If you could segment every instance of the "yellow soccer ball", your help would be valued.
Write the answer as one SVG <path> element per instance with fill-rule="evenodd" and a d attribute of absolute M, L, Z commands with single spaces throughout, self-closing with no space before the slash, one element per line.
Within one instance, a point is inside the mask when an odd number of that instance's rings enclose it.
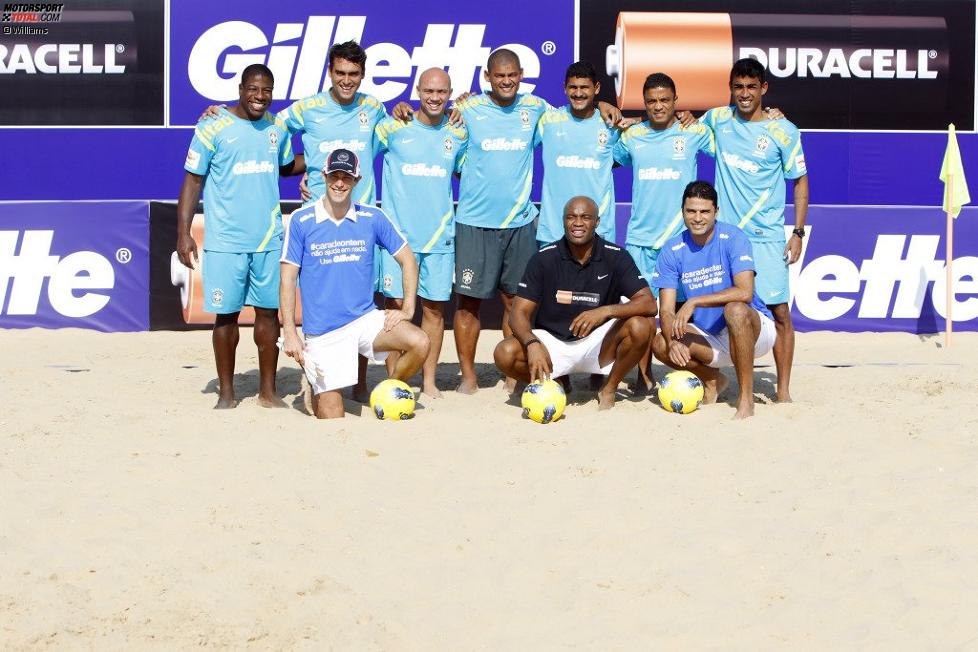
<path fill-rule="evenodd" d="M 560 419 L 566 406 L 566 395 L 561 385 L 553 379 L 541 382 L 535 382 L 527 385 L 522 394 L 521 402 L 523 409 L 523 416 L 541 424 L 551 423 Z"/>
<path fill-rule="evenodd" d="M 370 408 L 378 419 L 399 420 L 404 420 L 413 418 L 416 404 L 413 390 L 405 382 L 395 379 L 386 379 L 378 384 L 370 394 Z"/>
<path fill-rule="evenodd" d="M 669 372 L 660 382 L 657 391 L 658 398 L 662 407 L 667 411 L 682 414 L 691 413 L 699 407 L 704 397 L 704 387 L 702 381 L 691 372 L 683 370 Z"/>

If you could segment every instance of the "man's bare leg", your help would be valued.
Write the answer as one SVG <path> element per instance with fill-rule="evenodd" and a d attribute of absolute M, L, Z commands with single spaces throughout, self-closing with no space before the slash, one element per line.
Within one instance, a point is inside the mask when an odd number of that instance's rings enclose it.
<path fill-rule="evenodd" d="M 739 394 L 734 419 L 743 419 L 754 415 L 753 377 L 754 355 L 755 345 L 760 332 L 760 320 L 756 311 L 745 303 L 733 302 L 724 305 L 724 317 L 726 321 L 729 337 L 730 352 L 739 384 Z"/>
<path fill-rule="evenodd" d="M 421 298 L 422 310 L 422 317 L 421 328 L 429 338 L 429 351 L 422 367 L 422 392 L 433 398 L 441 398 L 442 395 L 436 384 L 436 375 L 438 361 L 442 347 L 445 327 L 444 316 L 445 302 L 434 301 Z"/>
<path fill-rule="evenodd" d="M 429 343 L 427 335 L 421 329 L 406 321 L 402 321 L 389 331 L 382 331 L 375 337 L 373 345 L 374 350 L 380 352 L 401 352 L 390 377 L 405 381 L 409 380 L 421 367 L 429 352 Z"/>
<path fill-rule="evenodd" d="M 367 375 L 368 359 L 362 355 L 358 355 L 358 376 L 357 383 L 351 389 L 351 396 L 354 401 L 365 404 L 369 402 L 369 393 L 367 387 Z"/>
<path fill-rule="evenodd" d="M 789 304 L 785 303 L 768 306 L 774 317 L 776 329 L 776 338 L 773 348 L 773 355 L 775 360 L 777 376 L 776 401 L 781 402 L 792 402 L 789 388 L 795 344 L 795 334 L 791 317 Z"/>
<path fill-rule="evenodd" d="M 386 360 L 385 364 L 387 371 L 388 377 L 392 377 L 393 372 L 396 366 L 397 359 L 400 355 L 400 351 L 390 351 Z M 404 300 L 395 298 L 385 297 L 384 305 L 385 309 L 400 309 Z"/>
<path fill-rule="evenodd" d="M 655 382 L 651 369 L 651 365 L 653 357 L 652 352 L 652 338 L 655 332 L 655 318 L 649 318 L 651 335 L 646 350 L 643 354 L 638 363 L 638 370 L 635 388 L 637 393 L 646 394 L 650 394 L 654 387 Z"/>
<path fill-rule="evenodd" d="M 457 391 L 464 394 L 474 394 L 478 389 L 477 377 L 474 360 L 481 327 L 479 314 L 482 300 L 464 295 L 458 293 L 457 308 L 454 318 L 453 328 L 462 379 L 458 387 Z"/>
<path fill-rule="evenodd" d="M 237 406 L 233 383 L 235 360 L 235 352 L 239 341 L 238 312 L 226 314 L 217 314 L 212 335 L 212 344 L 214 352 L 218 379 L 218 400 L 214 407 L 216 409 L 229 409 Z"/>
<path fill-rule="evenodd" d="M 313 399 L 314 409 L 314 415 L 319 419 L 345 418 L 345 414 L 341 392 L 336 390 L 332 390 L 316 394 Z"/>
<path fill-rule="evenodd" d="M 714 404 L 730 382 L 718 369 L 710 367 L 703 361 L 712 360 L 713 353 L 711 348 L 699 334 L 688 333 L 681 341 L 689 347 L 691 355 L 690 360 L 685 367 L 678 366 L 669 359 L 664 336 L 660 330 L 653 338 L 653 353 L 659 361 L 674 369 L 688 370 L 698 377 L 704 385 L 704 395 L 703 404 Z"/>
<path fill-rule="evenodd" d="M 494 351 L 494 360 L 497 367 L 505 376 L 514 378 L 524 383 L 530 383 L 529 371 L 525 352 L 520 342 L 513 337 L 507 337 L 498 344 Z"/>
<path fill-rule="evenodd" d="M 648 318 L 636 316 L 614 326 L 604 338 L 599 356 L 599 363 L 603 368 L 609 361 L 615 360 L 606 381 L 598 393 L 599 410 L 606 410 L 612 408 L 615 402 L 615 393 L 619 384 L 625 376 L 642 358 L 648 350 L 652 332 Z"/>
<path fill-rule="evenodd" d="M 512 337 L 512 330 L 509 324 L 509 318 L 514 298 L 514 295 L 500 291 L 500 298 L 504 307 L 502 318 L 502 330 L 504 338 Z M 506 376 L 504 384 L 507 392 L 511 394 L 515 391 L 516 385 L 516 378 Z M 566 382 L 565 388 L 569 387 L 570 383 L 569 377 Z M 565 391 L 569 391 L 567 388 Z"/>
<path fill-rule="evenodd" d="M 280 334 L 280 327 L 277 309 L 260 308 L 256 307 L 253 337 L 258 350 L 260 383 L 258 402 L 260 406 L 268 408 L 287 408 L 286 402 L 277 395 L 276 382 L 277 363 L 279 351 L 277 341 Z"/>

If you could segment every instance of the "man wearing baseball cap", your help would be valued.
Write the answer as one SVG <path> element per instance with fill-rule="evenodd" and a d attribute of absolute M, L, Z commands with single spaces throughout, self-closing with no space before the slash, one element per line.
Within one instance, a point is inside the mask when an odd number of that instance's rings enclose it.
<path fill-rule="evenodd" d="M 357 382 L 357 353 L 377 362 L 383 362 L 390 351 L 400 352 L 391 377 L 405 381 L 418 371 L 428 352 L 429 340 L 423 331 L 412 324 L 417 293 L 418 267 L 414 256 L 404 237 L 380 208 L 353 203 L 351 193 L 361 177 L 358 157 L 351 150 L 337 149 L 329 154 L 322 172 L 325 182 L 325 193 L 320 200 L 293 213 L 287 228 L 281 261 L 280 303 L 283 317 L 284 342 L 283 351 L 302 366 L 314 394 L 313 407 L 317 418 L 344 417 L 344 409 L 340 390 Z M 401 267 L 404 299 L 400 309 L 377 310 L 373 302 L 374 283 L 374 245 L 384 247 Z M 295 299 L 297 282 L 302 291 L 304 342 L 298 334 L 295 322 Z"/>

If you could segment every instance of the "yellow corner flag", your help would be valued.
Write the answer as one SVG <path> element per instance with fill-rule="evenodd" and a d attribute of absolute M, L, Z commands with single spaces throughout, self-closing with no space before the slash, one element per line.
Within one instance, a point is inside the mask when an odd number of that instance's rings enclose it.
<path fill-rule="evenodd" d="M 971 202 L 957 140 L 954 124 L 949 124 L 948 142 L 939 178 L 945 185 L 944 191 L 943 206 L 944 211 L 955 218 L 959 215 L 962 206 Z"/>

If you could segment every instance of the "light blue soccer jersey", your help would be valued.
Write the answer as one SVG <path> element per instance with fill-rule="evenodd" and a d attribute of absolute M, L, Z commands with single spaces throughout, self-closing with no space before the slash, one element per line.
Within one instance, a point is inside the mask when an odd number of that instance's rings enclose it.
<path fill-rule="evenodd" d="M 744 233 L 732 225 L 717 222 L 712 239 L 703 246 L 696 245 L 688 231 L 668 240 L 663 247 L 653 275 L 653 285 L 658 288 L 668 288 L 680 290 L 689 298 L 717 293 L 734 286 L 734 276 L 744 271 L 756 272 L 751 243 Z M 716 335 L 726 327 L 723 306 L 701 306 L 694 309 L 692 322 L 706 332 Z M 771 318 L 771 314 L 755 288 L 751 306 L 761 314 Z"/>
<path fill-rule="evenodd" d="M 667 240 L 684 230 L 681 206 L 682 194 L 687 184 L 697 179 L 697 153 L 701 151 L 713 156 L 716 151 L 712 131 L 700 123 L 684 129 L 678 121 L 666 129 L 656 130 L 646 121 L 629 127 L 613 150 L 614 158 L 620 165 L 633 167 L 632 211 L 628 224 L 626 244 L 660 249 Z"/>
<path fill-rule="evenodd" d="M 700 119 L 714 130 L 717 144 L 716 173 L 720 220 L 740 226 L 753 241 L 784 241 L 784 217 L 786 186 L 785 179 L 798 179 L 807 173 L 800 134 L 796 126 L 787 120 L 744 121 L 738 116 L 735 106 L 712 108 Z"/>
<path fill-rule="evenodd" d="M 415 253 L 443 253 L 454 252 L 454 206 L 452 192 L 452 175 L 458 168 L 467 147 L 466 129 L 450 126 L 446 117 L 438 127 L 427 126 L 416 119 L 406 123 L 390 118 L 379 124 L 376 130 L 379 149 L 385 153 L 383 168 L 383 209 L 404 235 Z"/>
<path fill-rule="evenodd" d="M 469 145 L 463 162 L 458 207 L 456 219 L 458 223 L 485 228 L 517 228 L 533 221 L 538 211 L 530 200 L 533 169 L 533 149 L 538 119 L 549 107 L 543 99 L 527 94 L 519 95 L 509 107 L 496 105 L 485 93 L 471 97 L 458 105 L 465 121 L 469 136 Z"/>
<path fill-rule="evenodd" d="M 374 310 L 374 246 L 380 246 L 395 255 L 407 242 L 381 209 L 352 203 L 346 215 L 338 222 L 331 218 L 320 201 L 293 212 L 289 222 L 281 261 L 299 267 L 299 285 L 301 292 L 304 336 L 315 336 L 337 329 Z"/>
<path fill-rule="evenodd" d="M 569 107 L 547 110 L 540 118 L 537 130 L 535 144 L 542 144 L 544 172 L 541 207 L 536 240 L 552 243 L 564 236 L 563 209 L 567 201 L 576 195 L 590 196 L 598 206 L 600 221 L 596 234 L 611 242 L 615 242 L 615 202 L 612 172 L 614 160 L 611 152 L 621 136 L 619 130 L 607 126 L 596 109 L 589 119 L 579 119 L 573 116 Z"/>
<path fill-rule="evenodd" d="M 322 175 L 322 169 L 330 152 L 341 148 L 353 151 L 360 160 L 361 181 L 354 190 L 354 202 L 373 205 L 376 201 L 376 185 L 374 177 L 373 160 L 376 153 L 375 126 L 388 116 L 383 104 L 371 96 L 359 92 L 355 94 L 353 102 L 345 106 L 336 102 L 327 90 L 297 101 L 278 114 L 292 134 L 300 132 L 308 171 L 308 186 L 314 200 L 325 193 L 325 182 Z"/>
<path fill-rule="evenodd" d="M 288 131 L 283 123 L 270 113 L 255 121 L 239 118 L 222 107 L 219 117 L 202 119 L 196 127 L 184 166 L 186 171 L 205 177 L 203 196 L 205 223 L 204 250 L 229 253 L 249 253 L 277 249 L 281 246 L 282 226 L 278 180 L 280 167 L 294 160 Z"/>

